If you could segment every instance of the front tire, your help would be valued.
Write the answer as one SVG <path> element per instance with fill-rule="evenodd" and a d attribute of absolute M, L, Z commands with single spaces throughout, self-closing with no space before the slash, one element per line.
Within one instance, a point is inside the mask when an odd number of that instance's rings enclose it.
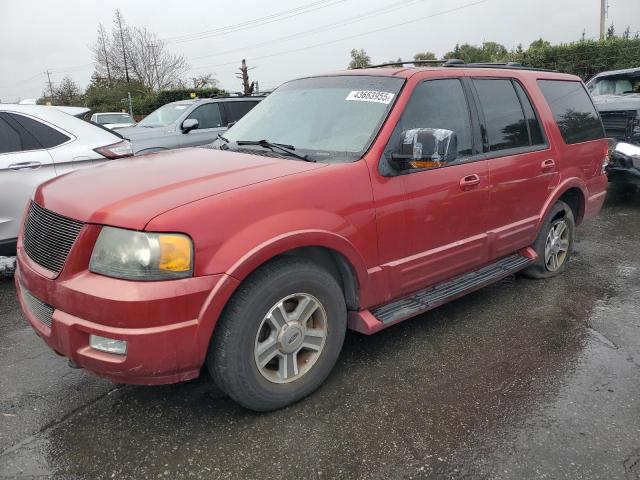
<path fill-rule="evenodd" d="M 246 408 L 257 411 L 268 411 L 280 408 L 300 400 L 318 388 L 333 368 L 343 344 L 346 328 L 346 307 L 342 289 L 331 274 L 307 259 L 281 258 L 261 267 L 243 283 L 228 304 L 215 330 L 206 361 L 209 371 L 217 385 L 233 399 Z"/>
<path fill-rule="evenodd" d="M 537 279 L 551 278 L 558 275 L 564 271 L 573 251 L 575 224 L 573 213 L 570 207 L 564 201 L 558 201 L 551 209 L 545 220 L 535 241 L 533 247 L 538 255 L 538 259 L 534 265 L 523 271 L 524 276 Z"/>

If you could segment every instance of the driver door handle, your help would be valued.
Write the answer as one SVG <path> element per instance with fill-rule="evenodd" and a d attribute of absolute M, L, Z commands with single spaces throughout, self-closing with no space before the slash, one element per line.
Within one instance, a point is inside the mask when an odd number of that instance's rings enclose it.
<path fill-rule="evenodd" d="M 7 167 L 13 170 L 28 170 L 35 169 L 39 168 L 42 164 L 38 161 L 32 161 L 28 162 L 23 162 L 11 164 Z"/>
<path fill-rule="evenodd" d="M 460 180 L 460 188 L 464 191 L 469 190 L 479 185 L 481 180 L 478 174 L 472 174 L 464 177 Z"/>

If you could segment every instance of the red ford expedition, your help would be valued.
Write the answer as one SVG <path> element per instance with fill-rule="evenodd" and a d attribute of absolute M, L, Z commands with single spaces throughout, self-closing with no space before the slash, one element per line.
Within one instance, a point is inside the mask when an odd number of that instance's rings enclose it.
<path fill-rule="evenodd" d="M 605 199 L 607 146 L 601 121 L 581 81 L 575 76 L 515 67 L 482 67 L 454 64 L 433 68 L 375 68 L 293 80 L 280 87 L 238 122 L 210 148 L 175 150 L 75 172 L 40 185 L 27 209 L 18 243 L 17 291 L 27 319 L 48 345 L 76 365 L 119 383 L 160 384 L 193 379 L 205 365 L 221 389 L 246 408 L 262 411 L 281 407 L 308 395 L 324 381 L 337 360 L 347 327 L 369 335 L 519 271 L 539 279 L 562 273 L 572 252 L 575 226 L 598 213 Z"/>

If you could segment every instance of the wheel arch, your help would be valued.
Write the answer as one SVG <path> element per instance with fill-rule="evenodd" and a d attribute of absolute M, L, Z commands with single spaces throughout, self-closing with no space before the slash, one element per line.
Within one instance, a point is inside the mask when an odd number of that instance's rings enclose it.
<path fill-rule="evenodd" d="M 544 206 L 543 212 L 540 217 L 538 228 L 542 225 L 542 223 L 555 203 L 560 200 L 565 202 L 571 208 L 576 226 L 580 225 L 584 217 L 586 205 L 586 199 L 589 195 L 585 184 L 577 178 L 573 178 L 565 181 L 558 185 Z"/>

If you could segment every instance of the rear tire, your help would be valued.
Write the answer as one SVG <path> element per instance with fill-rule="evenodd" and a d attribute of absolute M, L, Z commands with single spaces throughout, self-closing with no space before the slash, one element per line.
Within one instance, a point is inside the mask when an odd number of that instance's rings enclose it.
<path fill-rule="evenodd" d="M 537 279 L 551 278 L 560 274 L 564 271 L 573 251 L 575 224 L 573 213 L 570 207 L 564 201 L 558 201 L 551 209 L 544 221 L 533 246 L 538 256 L 536 263 L 522 272 L 526 277 Z"/>
<path fill-rule="evenodd" d="M 224 392 L 241 405 L 254 411 L 268 411 L 284 407 L 305 397 L 318 388 L 334 367 L 343 343 L 346 329 L 346 306 L 342 290 L 334 277 L 311 261 L 295 258 L 281 258 L 261 267 L 241 285 L 228 304 L 216 327 L 207 358 L 206 365 L 215 382 Z"/>

